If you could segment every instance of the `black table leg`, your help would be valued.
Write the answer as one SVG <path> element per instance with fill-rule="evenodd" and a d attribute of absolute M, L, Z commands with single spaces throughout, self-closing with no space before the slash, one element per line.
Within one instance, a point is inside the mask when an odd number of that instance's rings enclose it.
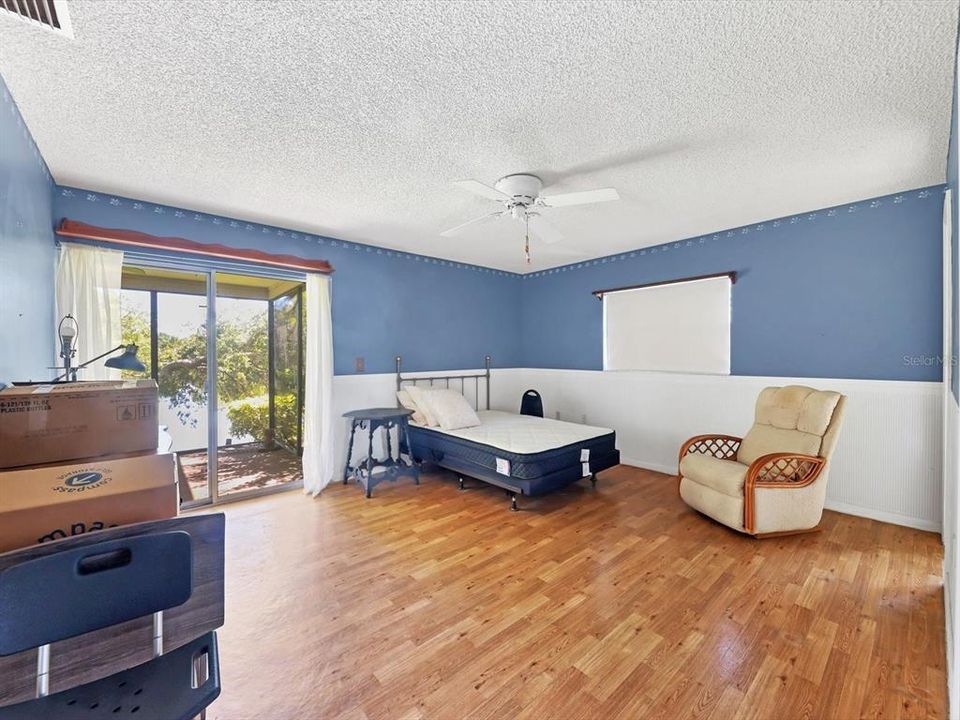
<path fill-rule="evenodd" d="M 352 453 L 355 432 L 357 425 L 356 419 L 351 419 L 351 429 L 347 449 L 345 465 L 343 475 L 343 484 L 347 484 L 351 469 L 350 464 Z"/>
<path fill-rule="evenodd" d="M 369 432 L 368 437 L 369 437 L 365 487 L 366 493 L 366 497 L 370 499 L 372 492 L 372 472 L 374 464 L 373 442 L 376 423 L 368 421 Z"/>

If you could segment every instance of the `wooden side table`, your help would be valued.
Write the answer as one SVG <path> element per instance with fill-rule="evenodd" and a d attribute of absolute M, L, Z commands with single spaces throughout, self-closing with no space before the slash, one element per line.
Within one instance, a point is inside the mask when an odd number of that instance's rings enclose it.
<path fill-rule="evenodd" d="M 419 485 L 419 468 L 411 454 L 408 460 L 404 460 L 399 447 L 394 459 L 390 432 L 395 426 L 398 431 L 398 444 L 405 443 L 409 454 L 411 448 L 408 427 L 408 420 L 413 411 L 403 408 L 371 408 L 347 412 L 342 416 L 352 421 L 343 476 L 343 484 L 347 484 L 350 478 L 354 478 L 363 485 L 367 498 L 371 497 L 373 488 L 384 480 L 396 481 L 399 476 L 408 475 L 414 478 L 415 484 Z M 367 456 L 357 461 L 355 465 L 351 464 L 356 433 L 358 428 L 362 431 L 366 430 L 368 434 Z M 386 436 L 386 458 L 374 458 L 373 444 L 375 433 L 378 428 L 382 428 Z"/>

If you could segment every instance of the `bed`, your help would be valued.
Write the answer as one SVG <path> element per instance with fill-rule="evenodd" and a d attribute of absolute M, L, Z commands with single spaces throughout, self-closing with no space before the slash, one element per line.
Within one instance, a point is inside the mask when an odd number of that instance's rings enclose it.
<path fill-rule="evenodd" d="M 444 376 L 402 375 L 401 359 L 397 357 L 397 390 L 409 384 L 457 389 L 469 400 L 472 395 L 481 425 L 452 431 L 413 423 L 409 425 L 411 453 L 414 460 L 439 466 L 457 473 L 462 489 L 464 476 L 503 488 L 511 495 L 511 510 L 517 510 L 517 496 L 536 496 L 554 492 L 587 477 L 595 486 L 597 473 L 620 463 L 615 432 L 611 429 L 489 409 L 490 381 L 489 356 L 483 373 Z"/>

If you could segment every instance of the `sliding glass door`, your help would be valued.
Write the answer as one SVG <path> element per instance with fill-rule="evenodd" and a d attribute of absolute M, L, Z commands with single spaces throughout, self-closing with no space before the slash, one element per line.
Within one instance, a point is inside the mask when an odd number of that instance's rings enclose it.
<path fill-rule="evenodd" d="M 161 431 L 158 447 L 176 452 L 181 482 L 187 485 L 194 500 L 205 501 L 209 496 L 207 451 L 210 425 L 207 392 L 208 370 L 207 353 L 208 273 L 152 269 L 128 266 L 124 268 L 121 299 L 121 326 L 124 343 L 137 345 L 139 357 L 147 367 L 143 375 L 156 379 L 159 389 L 158 417 Z M 123 375 L 139 375 L 125 371 Z"/>
<path fill-rule="evenodd" d="M 148 375 L 156 379 L 160 390 L 161 443 L 177 453 L 181 483 L 188 484 L 195 504 L 240 498 L 297 485 L 303 480 L 300 471 L 303 403 L 303 354 L 302 285 L 300 281 L 212 271 L 185 272 L 158 267 L 125 266 L 122 299 L 122 325 L 124 342 L 137 344 Z"/>

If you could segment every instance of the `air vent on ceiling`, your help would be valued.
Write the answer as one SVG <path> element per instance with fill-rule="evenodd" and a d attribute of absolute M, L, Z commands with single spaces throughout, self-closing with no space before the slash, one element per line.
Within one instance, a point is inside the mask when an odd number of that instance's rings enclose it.
<path fill-rule="evenodd" d="M 33 22 L 56 31 L 72 35 L 70 26 L 68 13 L 65 0 L 0 0 L 0 9 L 14 14 L 25 20 Z"/>

